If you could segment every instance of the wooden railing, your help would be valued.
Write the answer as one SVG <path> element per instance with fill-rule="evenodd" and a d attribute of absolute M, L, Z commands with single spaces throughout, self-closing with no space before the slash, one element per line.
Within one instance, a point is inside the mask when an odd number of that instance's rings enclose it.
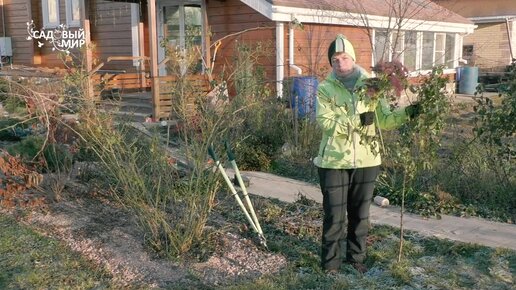
<path fill-rule="evenodd" d="M 126 73 L 122 71 L 117 71 L 113 70 L 111 71 L 99 71 L 93 75 L 91 79 L 93 84 L 95 96 L 99 97 L 103 94 L 121 94 L 129 92 L 139 91 L 143 91 L 147 90 L 151 88 L 151 83 L 149 78 L 145 77 L 145 73 Z"/>
<path fill-rule="evenodd" d="M 184 114 L 192 116 L 196 114 L 195 105 L 195 101 L 200 97 L 205 97 L 211 90 L 210 83 L 205 75 L 199 75 L 189 75 L 180 79 L 176 76 L 167 76 L 159 77 L 159 98 L 158 103 L 159 113 L 157 118 L 174 118 L 175 111 L 174 110 L 174 106 L 177 108 L 179 104 L 183 104 L 182 109 L 185 110 Z"/>

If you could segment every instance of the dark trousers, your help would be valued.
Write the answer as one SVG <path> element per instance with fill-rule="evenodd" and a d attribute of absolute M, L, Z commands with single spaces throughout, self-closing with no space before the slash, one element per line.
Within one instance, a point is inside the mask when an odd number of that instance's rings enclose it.
<path fill-rule="evenodd" d="M 366 240 L 369 228 L 369 208 L 372 201 L 375 182 L 379 172 L 379 166 L 374 167 L 352 169 L 331 169 L 319 168 L 318 171 L 320 179 L 321 190 L 323 195 L 323 206 L 324 214 L 322 240 L 321 265 L 323 269 L 338 269 L 340 266 L 344 257 L 344 248 L 346 262 L 363 262 L 366 254 Z"/>

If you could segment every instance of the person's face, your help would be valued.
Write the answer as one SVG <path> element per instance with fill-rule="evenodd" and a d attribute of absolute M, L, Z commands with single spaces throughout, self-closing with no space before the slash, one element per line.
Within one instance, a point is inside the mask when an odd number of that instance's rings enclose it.
<path fill-rule="evenodd" d="M 353 71 L 353 67 L 355 63 L 355 62 L 349 54 L 342 52 L 338 52 L 340 53 L 335 53 L 332 58 L 332 68 L 336 75 L 340 76 L 344 76 L 349 74 Z"/>

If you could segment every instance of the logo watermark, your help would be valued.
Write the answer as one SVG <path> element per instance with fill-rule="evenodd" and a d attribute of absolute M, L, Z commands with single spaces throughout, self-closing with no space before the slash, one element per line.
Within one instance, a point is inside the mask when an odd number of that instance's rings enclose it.
<path fill-rule="evenodd" d="M 63 24 L 61 24 L 57 27 L 51 30 L 47 30 L 43 28 L 39 30 L 35 30 L 35 25 L 32 19 L 31 22 L 27 22 L 27 29 L 28 35 L 27 40 L 31 40 L 33 39 L 37 40 L 38 47 L 42 47 L 47 42 L 53 45 L 52 51 L 60 51 L 69 54 L 71 49 L 83 47 L 81 46 L 85 44 L 85 33 L 83 28 L 79 28 L 78 30 L 69 30 L 67 26 Z"/>

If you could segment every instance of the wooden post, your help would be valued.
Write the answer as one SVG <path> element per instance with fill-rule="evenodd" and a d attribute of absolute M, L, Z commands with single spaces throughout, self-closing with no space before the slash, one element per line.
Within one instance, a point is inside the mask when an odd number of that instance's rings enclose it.
<path fill-rule="evenodd" d="M 89 17 L 89 9 L 90 1 L 81 1 L 81 6 L 83 12 L 82 19 L 82 26 L 84 30 L 85 41 L 84 45 L 85 45 L 84 51 L 85 55 L 84 59 L 85 63 L 84 62 L 84 67 L 88 75 L 87 80 L 86 88 L 86 92 L 85 96 L 90 100 L 95 99 L 92 79 L 92 74 L 93 64 L 91 46 L 91 33 Z"/>
<path fill-rule="evenodd" d="M 140 17 L 140 21 L 138 27 L 139 47 L 139 53 L 140 57 L 142 57 L 139 62 L 141 75 L 140 74 L 141 82 L 141 87 L 144 88 L 146 87 L 145 72 L 145 68 L 146 66 L 144 57 L 145 55 L 145 51 L 144 30 L 144 24 L 142 19 Z"/>
<path fill-rule="evenodd" d="M 210 50 L 211 42 L 210 35 L 208 18 L 207 13 L 207 1 L 203 0 L 202 3 L 201 7 L 203 20 L 203 32 L 202 30 L 203 35 L 204 55 L 203 57 L 205 61 L 205 68 L 208 72 L 208 79 L 210 82 L 213 80 L 212 76 L 213 72 L 213 68 L 211 66 L 211 48 Z"/>
<path fill-rule="evenodd" d="M 153 103 L 153 116 L 158 119 L 161 117 L 159 98 L 159 82 L 158 67 L 157 63 L 158 59 L 158 52 L 157 29 L 156 4 L 156 0 L 147 0 L 148 6 L 148 20 L 149 38 L 150 60 L 150 69 L 151 87 Z"/>

